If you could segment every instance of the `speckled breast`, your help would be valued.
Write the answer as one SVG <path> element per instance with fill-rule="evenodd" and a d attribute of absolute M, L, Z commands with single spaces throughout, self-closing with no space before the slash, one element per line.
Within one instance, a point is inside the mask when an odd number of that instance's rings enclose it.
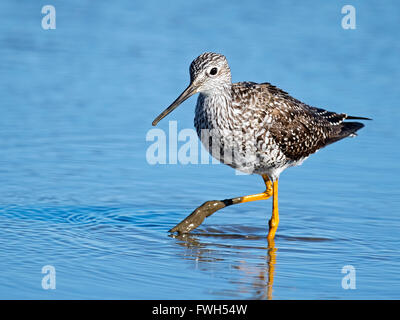
<path fill-rule="evenodd" d="M 260 174 L 267 173 L 272 169 L 276 167 L 282 167 L 282 155 L 275 144 L 267 129 L 267 125 L 262 125 L 264 121 L 253 121 L 255 116 L 250 112 L 243 112 L 243 108 L 239 106 L 229 105 L 222 96 L 212 97 L 200 94 L 198 98 L 195 113 L 194 125 L 197 131 L 198 136 L 204 146 L 213 157 L 223 163 L 248 174 L 256 173 Z M 262 123 L 258 126 L 254 125 L 256 123 Z"/>

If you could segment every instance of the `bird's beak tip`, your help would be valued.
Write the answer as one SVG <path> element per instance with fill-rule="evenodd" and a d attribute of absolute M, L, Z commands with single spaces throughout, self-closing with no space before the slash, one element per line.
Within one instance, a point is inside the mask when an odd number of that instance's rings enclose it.
<path fill-rule="evenodd" d="M 176 108 L 184 101 L 191 96 L 196 93 L 197 90 L 195 86 L 191 83 L 182 93 L 170 106 L 166 109 L 152 122 L 152 126 L 156 126 L 160 120 L 161 120 Z"/>

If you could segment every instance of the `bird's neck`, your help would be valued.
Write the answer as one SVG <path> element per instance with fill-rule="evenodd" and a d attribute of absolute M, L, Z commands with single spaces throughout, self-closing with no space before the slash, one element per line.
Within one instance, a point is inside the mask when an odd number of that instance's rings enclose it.
<path fill-rule="evenodd" d="M 230 118 L 230 116 L 233 111 L 232 106 L 232 98 L 231 85 L 228 86 L 215 88 L 212 90 L 205 92 L 201 92 L 198 99 L 196 109 L 196 121 L 198 127 L 205 128 L 228 127 L 228 123 L 224 123 Z"/>
<path fill-rule="evenodd" d="M 203 102 L 205 109 L 213 109 L 230 108 L 232 103 L 232 83 L 226 83 L 228 84 L 221 85 L 200 93 L 199 100 Z"/>

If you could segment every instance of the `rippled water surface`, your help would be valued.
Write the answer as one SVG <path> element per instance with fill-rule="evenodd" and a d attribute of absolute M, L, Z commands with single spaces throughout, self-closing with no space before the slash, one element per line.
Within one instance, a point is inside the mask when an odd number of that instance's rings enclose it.
<path fill-rule="evenodd" d="M 400 5 L 394 1 L 353 1 L 357 15 L 357 27 L 354 31 L 341 29 L 341 1 L 334 3 L 284 1 L 232 2 L 225 4 L 206 1 L 145 2 L 121 1 L 117 3 L 82 1 L 51 1 L 57 11 L 56 30 L 42 30 L 41 25 L 43 3 L 25 0 L 0 2 L 0 271 L 0 298 L 17 299 L 297 299 L 397 299 L 400 292 L 400 254 L 399 127 L 400 44 L 397 32 L 400 26 Z M 233 170 L 222 165 L 150 165 L 146 160 L 146 150 L 152 144 L 145 139 L 154 117 L 175 99 L 189 81 L 188 68 L 191 60 L 204 51 L 216 51 L 226 55 L 231 66 L 233 81 L 271 82 L 311 105 L 373 118 L 355 139 L 346 139 L 315 154 L 300 167 L 287 170 L 280 178 L 280 224 L 275 242 L 269 245 L 266 239 L 267 223 L 271 213 L 271 200 L 228 207 L 210 217 L 190 235 L 177 237 L 167 231 L 204 201 L 256 193 L 263 190 L 262 178 L 235 174 Z M 178 130 L 193 127 L 195 97 L 191 98 L 158 126 L 168 134 L 168 120 L 177 120 Z M 56 289 L 43 290 L 42 285 L 42 266 L 52 265 L 56 271 Z M 356 289 L 342 289 L 343 266 L 354 266 Z"/>

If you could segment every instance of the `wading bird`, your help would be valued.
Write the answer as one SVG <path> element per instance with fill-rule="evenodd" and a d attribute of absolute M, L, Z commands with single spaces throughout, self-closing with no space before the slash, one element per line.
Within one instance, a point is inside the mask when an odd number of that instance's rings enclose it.
<path fill-rule="evenodd" d="M 279 223 L 278 200 L 278 179 L 283 170 L 300 164 L 313 153 L 326 146 L 343 138 L 356 135 L 356 131 L 363 127 L 363 123 L 344 120 L 370 120 L 369 118 L 349 116 L 343 113 L 337 113 L 310 106 L 292 97 L 284 91 L 268 83 L 241 82 L 231 83 L 231 73 L 226 57 L 216 53 L 203 53 L 190 64 L 190 84 L 174 102 L 153 121 L 153 126 L 193 94 L 199 93 L 195 113 L 194 125 L 203 144 L 213 157 L 242 172 L 261 175 L 267 188 L 263 193 L 229 199 L 208 201 L 199 207 L 169 232 L 187 233 L 199 226 L 205 218 L 222 208 L 234 204 L 267 199 L 273 196 L 272 216 L 269 222 L 268 239 L 273 239 Z"/>

